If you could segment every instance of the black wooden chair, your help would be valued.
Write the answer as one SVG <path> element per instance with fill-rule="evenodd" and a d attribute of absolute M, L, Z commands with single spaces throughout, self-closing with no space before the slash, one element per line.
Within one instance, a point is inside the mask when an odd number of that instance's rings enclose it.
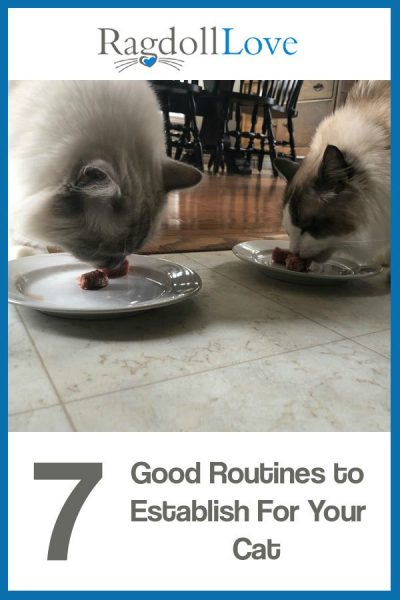
<path fill-rule="evenodd" d="M 204 92 L 202 96 L 199 100 L 198 107 L 199 114 L 204 116 L 200 134 L 203 143 L 203 147 L 210 155 L 208 169 L 213 168 L 213 172 L 217 173 L 220 168 L 225 169 L 225 150 L 230 144 L 225 132 L 226 121 L 229 108 L 229 104 L 235 81 L 233 80 L 203 80 Z"/>
<path fill-rule="evenodd" d="M 156 80 L 150 82 L 158 97 L 160 102 L 163 114 L 166 140 L 166 147 L 167 155 L 172 157 L 174 147 L 175 149 L 175 160 L 181 160 L 185 154 L 189 162 L 201 170 L 204 170 L 202 144 L 200 138 L 196 120 L 197 111 L 196 104 L 197 98 L 202 94 L 203 90 L 199 84 L 198 80 Z M 180 113 L 184 115 L 184 120 L 183 124 L 171 121 L 170 113 Z"/>
<path fill-rule="evenodd" d="M 298 114 L 296 108 L 298 99 L 303 82 L 303 80 L 276 80 L 269 82 L 267 95 L 274 98 L 274 102 L 271 106 L 267 106 L 265 111 L 261 133 L 257 136 L 260 140 L 260 147 L 258 159 L 258 170 L 261 171 L 263 163 L 264 156 L 267 152 L 270 157 L 274 175 L 278 175 L 274 163 L 277 154 L 282 155 L 284 153 L 277 153 L 276 146 L 290 146 L 290 157 L 294 162 L 296 159 L 296 150 L 294 132 L 293 120 Z M 272 124 L 272 119 L 286 119 L 289 137 L 289 140 L 278 140 L 274 139 Z M 268 151 L 265 147 L 268 141 Z"/>
<path fill-rule="evenodd" d="M 256 126 L 259 110 L 266 106 L 272 106 L 274 99 L 267 95 L 268 87 L 267 82 L 260 80 L 240 80 L 237 87 L 234 81 L 214 82 L 218 84 L 224 84 L 224 88 L 220 85 L 213 92 L 221 97 L 222 111 L 223 117 L 219 125 L 219 134 L 215 149 L 212 150 L 209 164 L 209 168 L 213 167 L 215 174 L 220 168 L 224 169 L 226 162 L 228 167 L 228 172 L 235 172 L 246 174 L 251 174 L 250 161 L 254 148 L 254 141 L 256 137 Z M 251 108 L 251 127 L 249 131 L 244 131 L 242 127 L 243 110 Z M 235 129 L 230 129 L 229 124 L 233 117 L 235 124 Z M 242 147 L 242 139 L 248 139 L 246 147 Z M 233 136 L 234 142 L 232 147 L 230 140 Z"/>
<path fill-rule="evenodd" d="M 252 155 L 258 155 L 258 170 L 261 172 L 265 153 L 270 156 L 272 170 L 274 175 L 279 175 L 274 164 L 278 154 L 275 146 L 290 145 L 292 160 L 296 159 L 293 119 L 297 116 L 296 105 L 303 81 L 295 80 L 240 80 L 238 87 L 238 91 L 234 91 L 234 82 L 231 82 L 231 89 L 224 92 L 226 99 L 226 113 L 221 135 L 215 150 L 211 155 L 211 165 L 216 173 L 230 157 L 235 156 L 236 172 L 251 173 L 250 163 Z M 272 118 L 286 118 L 288 123 L 289 141 L 277 141 L 274 137 L 272 122 Z M 243 114 L 251 108 L 251 123 L 249 130 L 243 129 Z M 235 122 L 235 129 L 230 129 L 229 124 L 233 118 Z M 260 116 L 262 120 L 261 128 L 257 131 L 257 126 Z M 232 148 L 229 141 L 233 136 L 234 143 Z M 260 148 L 255 147 L 255 140 L 259 141 Z M 247 140 L 247 145 L 242 145 L 242 140 Z"/>

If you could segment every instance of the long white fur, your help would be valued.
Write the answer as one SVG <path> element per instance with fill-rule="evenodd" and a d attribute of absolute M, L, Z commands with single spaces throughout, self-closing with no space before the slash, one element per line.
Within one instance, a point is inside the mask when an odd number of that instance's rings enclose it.
<path fill-rule="evenodd" d="M 162 164 L 165 157 L 165 146 L 161 115 L 156 98 L 146 82 L 136 81 L 23 81 L 11 83 L 9 105 L 9 245 L 14 246 L 13 255 L 22 253 L 20 247 L 15 250 L 16 244 L 42 248 L 48 243 L 60 244 L 60 240 L 51 238 L 52 225 L 47 219 L 47 206 L 78 158 L 110 157 L 111 162 L 117 162 L 124 185 L 132 197 L 151 204 L 158 201 L 162 187 Z M 118 234 L 116 222 L 106 216 L 106 207 L 101 208 L 101 195 L 97 194 L 98 199 L 86 218 L 93 220 L 93 227 L 102 227 L 105 236 Z"/>
<path fill-rule="evenodd" d="M 372 257 L 381 262 L 388 263 L 390 259 L 390 81 L 360 81 L 355 84 L 350 93 L 346 104 L 321 122 L 315 133 L 310 146 L 310 150 L 296 176 L 296 181 L 300 183 L 314 176 L 317 172 L 325 149 L 328 144 L 336 145 L 344 154 L 356 158 L 358 164 L 367 174 L 368 179 L 363 188 L 363 200 L 367 213 L 367 223 L 354 234 L 337 238 L 330 237 L 317 240 L 307 233 L 301 235 L 300 230 L 291 223 L 290 214 L 286 207 L 283 218 L 290 237 L 292 251 L 299 252 L 305 257 L 316 255 L 328 247 L 344 248 L 353 255 Z"/>

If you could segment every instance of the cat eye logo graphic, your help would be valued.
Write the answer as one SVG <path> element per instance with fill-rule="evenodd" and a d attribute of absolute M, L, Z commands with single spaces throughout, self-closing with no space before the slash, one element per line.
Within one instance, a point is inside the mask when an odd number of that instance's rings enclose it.
<path fill-rule="evenodd" d="M 139 58 L 131 58 L 114 61 L 114 65 L 116 70 L 120 73 L 133 66 L 140 64 L 144 66 L 149 68 L 153 67 L 157 63 L 164 64 L 179 71 L 185 62 L 181 59 L 160 57 L 156 55 L 152 55 L 150 56 L 142 56 Z"/>

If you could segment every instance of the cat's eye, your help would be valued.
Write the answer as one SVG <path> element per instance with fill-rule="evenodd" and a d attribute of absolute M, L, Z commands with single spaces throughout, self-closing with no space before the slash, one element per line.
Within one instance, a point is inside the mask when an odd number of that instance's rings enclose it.
<path fill-rule="evenodd" d="M 81 179 L 86 179 L 92 181 L 101 181 L 107 179 L 107 177 L 106 173 L 102 170 L 96 167 L 92 166 L 88 166 L 83 169 L 82 175 Z"/>

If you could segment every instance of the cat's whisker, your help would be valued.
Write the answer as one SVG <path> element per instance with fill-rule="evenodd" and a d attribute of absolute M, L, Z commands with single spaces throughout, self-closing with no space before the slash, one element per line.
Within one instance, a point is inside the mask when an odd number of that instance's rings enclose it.
<path fill-rule="evenodd" d="M 116 65 L 116 67 L 114 68 L 118 69 L 122 68 L 127 65 L 130 64 L 135 64 L 139 61 L 136 59 L 132 59 L 128 61 L 124 61 L 123 63 Z"/>
<path fill-rule="evenodd" d="M 135 62 L 133 62 L 129 64 L 118 70 L 119 73 L 123 72 L 125 70 L 130 67 L 135 65 L 137 61 Z"/>
<path fill-rule="evenodd" d="M 167 61 L 174 62 L 182 64 L 184 63 L 184 60 L 181 59 L 171 58 L 170 57 L 165 59 L 160 57 L 159 62 L 163 62 Z"/>
<path fill-rule="evenodd" d="M 125 66 L 133 64 L 137 64 L 138 62 L 138 60 L 136 59 L 130 59 L 132 60 L 122 62 L 121 64 L 115 65 L 115 67 L 117 70 L 122 68 Z"/>
<path fill-rule="evenodd" d="M 181 68 L 176 65 L 171 63 L 167 60 L 165 59 L 161 59 L 159 62 L 163 64 L 166 64 L 171 67 L 179 71 L 180 69 Z"/>
<path fill-rule="evenodd" d="M 122 59 L 114 62 L 115 65 L 121 63 L 125 63 L 133 61 L 139 62 L 137 58 L 129 58 L 127 59 Z"/>
<path fill-rule="evenodd" d="M 276 158 L 277 169 L 286 179 L 288 183 L 283 205 L 283 225 L 290 235 L 292 246 L 306 256 L 323 256 L 325 252 L 335 250 L 357 255 L 368 254 L 381 260 L 388 260 L 390 249 L 390 154 L 388 150 L 390 135 L 390 82 L 386 80 L 376 81 L 366 81 L 358 80 L 349 91 L 346 102 L 321 121 L 309 145 L 310 151 L 300 163 L 282 158 Z"/>
<path fill-rule="evenodd" d="M 158 58 L 159 62 L 166 63 L 176 64 L 178 66 L 182 66 L 183 63 L 181 63 L 174 59 L 170 58 Z"/>

